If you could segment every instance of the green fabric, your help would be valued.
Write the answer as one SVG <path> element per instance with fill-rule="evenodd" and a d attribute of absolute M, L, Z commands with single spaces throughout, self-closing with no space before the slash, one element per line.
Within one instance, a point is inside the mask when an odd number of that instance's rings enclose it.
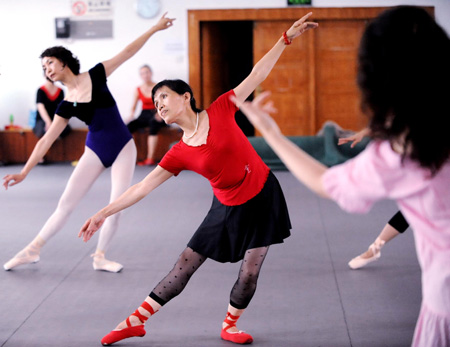
<path fill-rule="evenodd" d="M 328 167 L 342 163 L 349 159 L 354 157 L 364 150 L 370 140 L 367 137 L 353 148 L 350 147 L 350 143 L 338 146 L 338 136 L 336 127 L 327 125 L 323 129 L 323 134 L 314 136 L 288 136 L 287 138 L 313 157 Z M 278 157 L 266 142 L 263 137 L 249 137 L 248 139 L 265 163 L 273 170 L 287 170 L 286 166 Z"/>

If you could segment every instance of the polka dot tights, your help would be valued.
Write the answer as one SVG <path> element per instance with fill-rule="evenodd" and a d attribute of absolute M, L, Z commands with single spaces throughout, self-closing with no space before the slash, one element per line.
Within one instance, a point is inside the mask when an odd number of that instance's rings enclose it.
<path fill-rule="evenodd" d="M 204 263 L 207 258 L 188 247 L 181 253 L 173 268 L 169 273 L 153 290 L 149 296 L 162 306 L 181 293 L 196 270 Z M 237 309 L 243 309 L 247 307 L 253 296 L 256 290 L 257 282 L 260 270 L 269 248 L 268 246 L 247 250 L 241 265 L 238 278 L 233 287 L 230 296 L 230 304 Z"/>

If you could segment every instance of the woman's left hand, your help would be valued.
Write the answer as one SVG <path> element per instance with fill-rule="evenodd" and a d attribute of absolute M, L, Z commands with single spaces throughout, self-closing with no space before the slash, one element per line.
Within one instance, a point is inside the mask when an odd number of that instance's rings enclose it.
<path fill-rule="evenodd" d="M 305 21 L 312 15 L 312 12 L 310 12 L 304 16 L 300 19 L 295 22 L 286 32 L 286 34 L 289 40 L 292 40 L 299 36 L 305 32 L 311 29 L 317 28 L 319 24 L 314 22 L 309 22 Z"/>

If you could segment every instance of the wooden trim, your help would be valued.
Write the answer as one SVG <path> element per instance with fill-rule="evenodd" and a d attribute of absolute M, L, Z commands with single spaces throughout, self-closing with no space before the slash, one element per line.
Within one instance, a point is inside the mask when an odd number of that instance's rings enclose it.
<path fill-rule="evenodd" d="M 309 130 L 308 128 L 310 134 L 314 133 L 315 129 L 316 119 L 316 75 L 315 77 L 316 71 L 315 67 L 316 65 L 315 60 L 316 60 L 314 47 L 316 42 L 316 38 L 315 34 L 311 35 L 308 41 L 308 50 L 309 54 L 308 58 L 309 70 L 309 113 Z"/>

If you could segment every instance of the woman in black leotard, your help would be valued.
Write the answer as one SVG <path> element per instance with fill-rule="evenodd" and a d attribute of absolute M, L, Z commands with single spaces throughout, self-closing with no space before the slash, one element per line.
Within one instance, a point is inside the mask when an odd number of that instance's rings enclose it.
<path fill-rule="evenodd" d="M 5 175 L 3 184 L 6 189 L 23 181 L 31 170 L 45 154 L 64 129 L 73 115 L 86 122 L 89 127 L 85 150 L 70 178 L 56 209 L 34 240 L 4 265 L 4 270 L 9 270 L 20 265 L 39 262 L 41 247 L 63 227 L 69 216 L 97 178 L 107 167 L 111 167 L 111 178 L 112 184 L 110 198 L 112 202 L 129 187 L 134 172 L 136 157 L 136 148 L 134 142 L 119 113 L 114 99 L 107 88 L 106 79 L 123 63 L 133 56 L 147 41 L 152 35 L 171 26 L 174 19 L 167 18 L 164 14 L 157 23 L 113 58 L 102 62 L 87 72 L 80 73 L 79 61 L 71 52 L 63 47 L 53 47 L 43 52 L 41 56 L 43 69 L 47 77 L 54 81 L 61 81 L 67 88 L 65 100 L 60 103 L 51 126 L 43 137 L 39 140 L 26 164 L 20 173 Z M 93 255 L 93 269 L 119 273 L 123 267 L 120 263 L 105 259 L 105 254 L 118 227 L 119 218 L 112 218 L 101 230 L 96 251 Z"/>

